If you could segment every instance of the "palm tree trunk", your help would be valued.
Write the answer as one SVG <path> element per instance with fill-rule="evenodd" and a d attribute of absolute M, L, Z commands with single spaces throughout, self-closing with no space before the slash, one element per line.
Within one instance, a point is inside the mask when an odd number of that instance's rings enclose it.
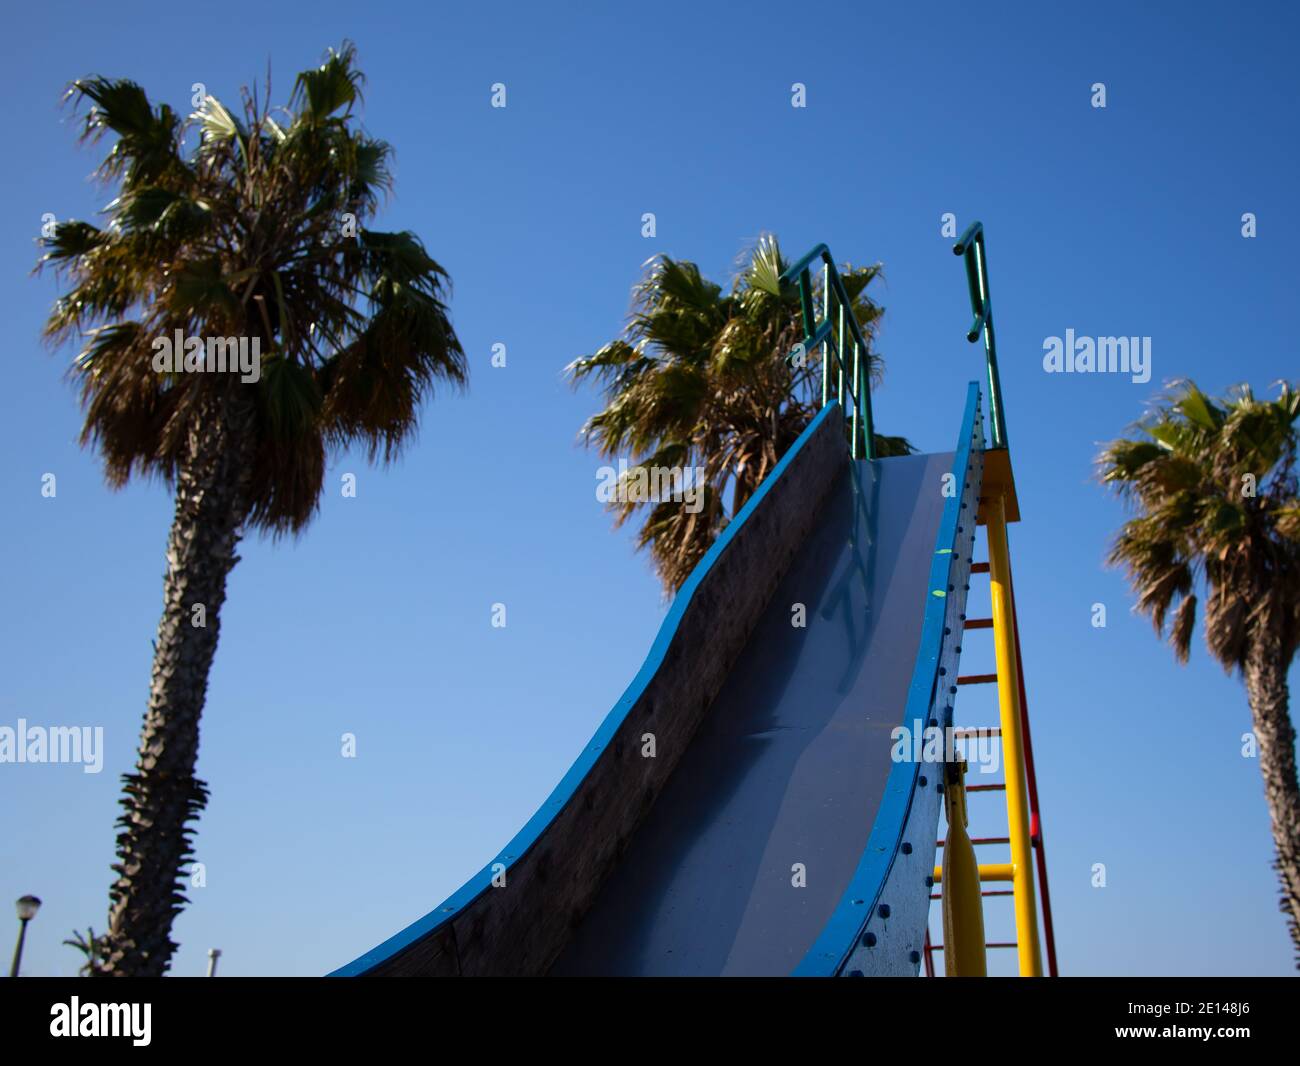
<path fill-rule="evenodd" d="M 110 890 L 111 908 L 101 973 L 120 976 L 161 976 L 168 968 L 177 945 L 169 938 L 173 921 L 187 901 L 178 882 L 191 855 L 190 823 L 206 805 L 207 787 L 194 776 L 209 670 L 218 644 L 220 611 L 246 513 L 254 436 L 251 394 L 236 388 L 206 409 L 190 428 L 186 460 L 177 475 L 174 518 L 168 542 L 163 611 L 155 643 L 150 692 L 134 774 L 124 774 L 123 813 L 118 820 L 116 879 Z"/>
<path fill-rule="evenodd" d="M 1265 633 L 1252 644 L 1246 661 L 1245 680 L 1258 746 L 1260 771 L 1263 777 L 1276 853 L 1275 865 L 1281 885 L 1280 909 L 1286 916 L 1296 955 L 1296 967 L 1300 969 L 1300 788 L 1298 784 L 1295 751 L 1296 735 L 1289 716 L 1287 673 L 1289 662 L 1279 637 Z"/>

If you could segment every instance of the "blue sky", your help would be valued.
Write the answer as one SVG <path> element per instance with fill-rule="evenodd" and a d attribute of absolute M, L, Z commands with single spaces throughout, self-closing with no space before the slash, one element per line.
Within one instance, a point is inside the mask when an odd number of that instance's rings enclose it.
<path fill-rule="evenodd" d="M 326 47 L 351 37 L 367 75 L 365 126 L 396 146 L 396 194 L 378 224 L 417 231 L 454 278 L 453 320 L 471 360 L 471 389 L 430 403 L 417 444 L 385 471 L 347 454 L 333 461 L 319 518 L 298 542 L 246 541 L 232 579 L 204 720 L 199 772 L 213 790 L 196 845 L 208 879 L 177 924 L 174 974 L 202 974 L 208 947 L 221 947 L 223 974 L 321 974 L 433 908 L 528 819 L 636 671 L 664 613 L 654 577 L 595 499 L 597 460 L 575 441 L 597 398 L 568 388 L 561 368 L 619 333 L 642 262 L 658 251 L 693 260 L 719 281 L 758 234 L 775 231 L 792 257 L 825 240 L 840 261 L 883 262 L 885 383 L 874 398 L 878 427 L 936 451 L 954 447 L 966 381 L 980 375 L 961 266 L 939 231 L 943 213 L 985 221 L 1009 431 L 1024 517 L 1011 540 L 1062 971 L 1073 974 L 1285 974 L 1293 971 L 1272 872 L 1268 822 L 1256 763 L 1239 754 L 1249 719 L 1243 691 L 1197 645 L 1190 666 L 1178 667 L 1101 560 L 1124 512 L 1090 478 L 1098 443 L 1118 435 L 1167 380 L 1191 375 L 1208 391 L 1295 375 L 1297 14 L 1287 5 L 982 5 L 857 4 L 830 19 L 780 3 L 620 6 L 228 3 L 221 18 L 185 5 L 28 4 L 9 12 L 1 79 L 9 110 L 0 260 L 11 381 L 0 399 L 0 483 L 4 496 L 0 723 L 103 725 L 106 767 L 0 765 L 0 899 L 33 892 L 46 902 L 28 935 L 26 974 L 73 973 L 78 956 L 58 943 L 75 927 L 104 927 L 119 777 L 133 762 L 159 609 L 170 500 L 158 484 L 107 491 L 95 456 L 78 448 L 79 407 L 63 376 L 71 352 L 46 353 L 37 336 L 55 284 L 30 277 L 42 214 L 90 218 L 107 198 L 86 179 L 96 162 L 57 103 L 67 80 L 90 73 L 130 77 L 186 112 L 194 81 L 226 100 L 272 65 L 277 100 Z M 1152 337 L 1153 379 L 1043 373 L 1043 340 L 1066 333 Z M 993 721 L 992 705 L 962 692 L 961 721 Z M 992 650 L 972 642 L 964 669 L 991 668 Z M 358 758 L 340 757 L 341 733 L 357 734 Z M 508 107 L 489 107 L 492 83 L 507 84 Z M 507 604 L 508 628 L 490 627 L 492 603 Z M 337 491 L 344 472 L 359 476 L 355 500 Z M 792 83 L 807 85 L 807 108 L 790 107 Z M 1258 237 L 1242 239 L 1242 213 L 1257 215 Z M 1092 83 L 1106 83 L 1107 108 L 1091 107 Z M 490 367 L 492 344 L 507 345 L 507 367 Z M 641 237 L 642 213 L 656 213 L 657 237 Z M 45 472 L 59 478 L 55 500 L 39 493 Z M 1092 604 L 1107 605 L 1107 627 L 1091 626 Z M 1092 888 L 1094 863 L 1106 864 L 1107 887 Z"/>

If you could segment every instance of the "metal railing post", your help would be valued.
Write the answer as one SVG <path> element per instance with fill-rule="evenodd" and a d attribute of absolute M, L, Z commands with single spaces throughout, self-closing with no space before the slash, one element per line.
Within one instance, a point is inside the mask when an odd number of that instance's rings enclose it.
<path fill-rule="evenodd" d="M 992 448 L 1001 449 L 1008 447 L 997 358 L 996 341 L 988 280 L 984 232 L 982 222 L 974 221 L 953 247 L 954 254 L 964 257 L 973 322 L 967 333 L 967 340 L 973 343 L 983 335 L 986 355 L 986 368 L 989 393 Z"/>
<path fill-rule="evenodd" d="M 859 345 L 855 339 L 852 346 L 853 350 L 853 374 L 855 401 L 852 419 L 852 458 L 861 458 L 860 440 L 859 435 L 860 431 L 859 424 L 861 408 L 862 384 L 862 379 L 859 358 Z"/>
<path fill-rule="evenodd" d="M 804 337 L 801 343 L 806 359 L 809 348 L 822 347 L 822 407 L 831 401 L 830 382 L 833 355 L 837 377 L 836 397 L 843 408 L 847 396 L 853 400 L 850 451 L 853 458 L 876 459 L 870 391 L 870 376 L 866 369 L 868 349 L 859 324 L 853 314 L 851 303 L 826 245 L 820 244 L 781 275 L 780 282 L 783 286 L 797 280 Z M 818 323 L 813 301 L 810 267 L 816 258 L 822 258 L 822 321 Z M 852 367 L 847 357 L 850 344 L 852 348 Z M 859 432 L 863 443 L 857 444 Z"/>

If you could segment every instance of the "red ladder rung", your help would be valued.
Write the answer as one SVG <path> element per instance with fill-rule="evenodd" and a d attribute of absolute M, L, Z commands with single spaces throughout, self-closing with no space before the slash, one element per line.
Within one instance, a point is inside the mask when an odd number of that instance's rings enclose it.
<path fill-rule="evenodd" d="M 958 685 L 984 684 L 997 683 L 997 673 L 991 674 L 980 674 L 959 676 L 957 680 Z"/>
<path fill-rule="evenodd" d="M 988 629 L 993 627 L 993 622 L 992 618 L 974 618 L 965 620 L 965 629 Z"/>
<path fill-rule="evenodd" d="M 990 572 L 990 563 L 986 561 L 984 562 L 973 562 L 971 569 L 971 573 L 986 573 Z"/>
<path fill-rule="evenodd" d="M 1014 896 L 1014 890 L 985 890 L 981 892 L 981 896 Z M 932 894 L 930 897 L 931 900 L 942 900 L 942 894 Z"/>

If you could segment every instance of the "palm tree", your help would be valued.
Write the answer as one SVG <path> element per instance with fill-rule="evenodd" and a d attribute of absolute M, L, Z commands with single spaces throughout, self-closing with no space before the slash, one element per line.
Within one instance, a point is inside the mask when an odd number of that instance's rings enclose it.
<path fill-rule="evenodd" d="M 83 955 L 84 959 L 79 969 L 79 976 L 90 976 L 94 975 L 103 958 L 104 938 L 96 935 L 92 925 L 85 936 L 79 931 L 74 930 L 73 938 L 65 940 L 61 943 L 75 948 Z"/>
<path fill-rule="evenodd" d="M 102 229 L 78 220 L 58 224 L 42 257 L 71 288 L 53 306 L 45 331 L 52 344 L 76 337 L 82 349 L 73 369 L 86 411 L 82 442 L 99 450 L 110 486 L 123 486 L 133 474 L 159 477 L 175 491 L 175 512 L 168 543 L 163 612 L 154 647 L 151 684 L 135 772 L 125 777 L 103 973 L 162 975 L 176 948 L 169 931 L 185 900 L 177 880 L 191 853 L 191 824 L 206 803 L 207 788 L 194 774 L 208 675 L 218 641 L 220 611 L 239 540 L 249 528 L 277 535 L 302 532 L 319 507 L 328 452 L 360 444 L 372 459 L 391 460 L 414 433 L 421 401 L 439 382 L 464 386 L 467 363 L 443 302 L 450 279 L 414 234 L 367 229 L 381 196 L 391 189 L 389 145 L 362 132 L 355 113 L 363 81 L 350 43 L 297 77 L 287 108 L 274 111 L 247 88 L 236 111 L 208 95 L 199 111 L 183 121 L 167 104 L 155 106 L 137 83 L 94 76 L 74 82 L 67 93 L 74 107 L 89 101 L 82 140 L 116 137 L 97 174 L 116 191 Z M 207 346 L 205 364 L 168 365 L 160 344 L 180 331 L 185 338 L 241 338 L 261 359 L 256 374 L 220 372 L 226 352 Z"/>
<path fill-rule="evenodd" d="M 624 491 L 609 502 L 617 527 L 645 508 L 637 546 L 648 549 L 666 595 L 676 592 L 728 522 L 741 508 L 811 420 L 821 404 L 820 358 L 798 365 L 784 359 L 804 337 L 797 287 L 779 284 L 787 264 L 774 237 L 764 235 L 753 248 L 729 291 L 703 277 L 696 264 L 662 255 L 649 260 L 644 278 L 634 287 L 631 319 L 625 334 L 565 368 L 574 385 L 591 378 L 601 386 L 607 406 L 585 423 L 580 436 L 604 457 L 629 460 L 628 479 L 655 468 L 703 470 L 700 499 L 645 499 Z M 841 275 L 856 318 L 870 346 L 883 311 L 865 292 L 882 270 L 878 265 L 859 269 L 845 268 Z M 878 455 L 905 454 L 912 449 L 902 438 L 876 436 Z M 878 382 L 884 366 L 877 352 L 868 351 L 868 373 Z"/>
<path fill-rule="evenodd" d="M 1300 392 L 1284 384 L 1276 401 L 1257 400 L 1247 386 L 1238 387 L 1224 400 L 1209 399 L 1191 382 L 1182 382 L 1137 425 L 1134 437 L 1110 442 L 1098 459 L 1102 481 L 1116 486 L 1138 513 L 1123 526 L 1109 554 L 1110 564 L 1125 568 L 1140 611 L 1148 615 L 1162 637 L 1172 609 L 1169 639 L 1177 660 L 1187 662 L 1201 587 L 1205 596 L 1205 638 L 1209 651 L 1227 671 L 1244 677 L 1272 828 L 1283 910 L 1300 963 L 1300 790 L 1297 785 L 1294 729 L 1289 717 L 1287 673 L 1300 641 L 1300 512 L 1296 468 Z"/>

